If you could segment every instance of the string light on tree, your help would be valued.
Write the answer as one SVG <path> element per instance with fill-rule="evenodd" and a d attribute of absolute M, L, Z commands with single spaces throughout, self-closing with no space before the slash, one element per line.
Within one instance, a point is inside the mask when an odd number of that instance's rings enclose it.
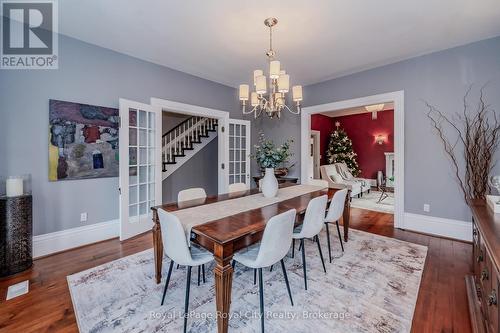
<path fill-rule="evenodd" d="M 335 122 L 336 129 L 330 135 L 329 143 L 326 151 L 326 155 L 328 164 L 341 163 L 345 163 L 351 172 L 356 178 L 361 172 L 358 163 L 356 159 L 357 155 L 353 150 L 352 144 L 352 140 L 348 136 L 346 132 L 340 127 L 340 122 Z"/>

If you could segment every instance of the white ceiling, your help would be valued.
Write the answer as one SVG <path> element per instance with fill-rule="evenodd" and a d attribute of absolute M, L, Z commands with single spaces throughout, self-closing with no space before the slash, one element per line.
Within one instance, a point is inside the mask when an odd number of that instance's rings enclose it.
<path fill-rule="evenodd" d="M 265 17 L 274 16 L 280 20 L 274 34 L 274 45 L 279 59 L 291 76 L 292 84 L 310 84 L 428 53 L 500 35 L 500 0 L 313 0 L 238 1 L 232 0 L 65 0 L 59 2 L 60 32 L 78 39 L 198 76 L 232 86 L 251 80 L 252 70 L 266 66 L 265 52 L 268 46 L 268 29 L 262 24 Z"/>
<path fill-rule="evenodd" d="M 323 115 L 330 117 L 337 117 L 350 115 L 366 113 L 370 112 L 366 110 L 364 106 L 360 106 L 362 107 L 356 107 L 344 109 L 321 113 Z M 387 102 L 389 103 L 385 103 L 383 108 L 380 112 L 388 110 L 393 110 L 394 108 L 394 103 L 392 102 Z"/>

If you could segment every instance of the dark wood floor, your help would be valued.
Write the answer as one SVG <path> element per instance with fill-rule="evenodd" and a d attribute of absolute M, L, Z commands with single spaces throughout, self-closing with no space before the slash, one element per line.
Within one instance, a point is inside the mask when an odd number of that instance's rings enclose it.
<path fill-rule="evenodd" d="M 0 280 L 0 332 L 77 332 L 75 317 L 66 280 L 66 276 L 146 249 L 152 247 L 152 238 L 150 233 L 122 243 L 117 239 L 107 241 L 36 260 L 32 270 L 7 280 Z M 472 332 L 468 312 L 464 276 L 472 270 L 469 264 L 472 254 L 471 244 L 393 229 L 393 215 L 352 208 L 351 224 L 353 228 L 428 246 L 429 249 L 413 322 L 412 332 Z M 5 302 L 7 286 L 28 279 L 30 280 L 30 293 Z"/>

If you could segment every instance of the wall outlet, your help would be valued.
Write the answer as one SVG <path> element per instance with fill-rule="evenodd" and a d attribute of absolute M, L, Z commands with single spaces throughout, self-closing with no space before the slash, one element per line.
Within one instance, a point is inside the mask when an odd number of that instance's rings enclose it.
<path fill-rule="evenodd" d="M 424 212 L 430 212 L 430 204 L 424 204 L 423 208 Z"/>
<path fill-rule="evenodd" d="M 81 222 L 86 222 L 87 220 L 87 212 L 83 212 L 82 214 L 81 212 L 80 221 Z"/>

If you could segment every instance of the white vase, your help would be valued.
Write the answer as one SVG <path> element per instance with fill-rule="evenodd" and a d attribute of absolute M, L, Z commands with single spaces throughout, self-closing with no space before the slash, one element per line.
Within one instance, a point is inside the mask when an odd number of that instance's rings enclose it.
<path fill-rule="evenodd" d="M 263 179 L 262 180 L 262 191 L 263 195 L 267 198 L 270 198 L 275 197 L 278 191 L 278 182 L 275 176 L 274 169 L 275 168 L 266 168 L 265 171 L 265 175 Z"/>

